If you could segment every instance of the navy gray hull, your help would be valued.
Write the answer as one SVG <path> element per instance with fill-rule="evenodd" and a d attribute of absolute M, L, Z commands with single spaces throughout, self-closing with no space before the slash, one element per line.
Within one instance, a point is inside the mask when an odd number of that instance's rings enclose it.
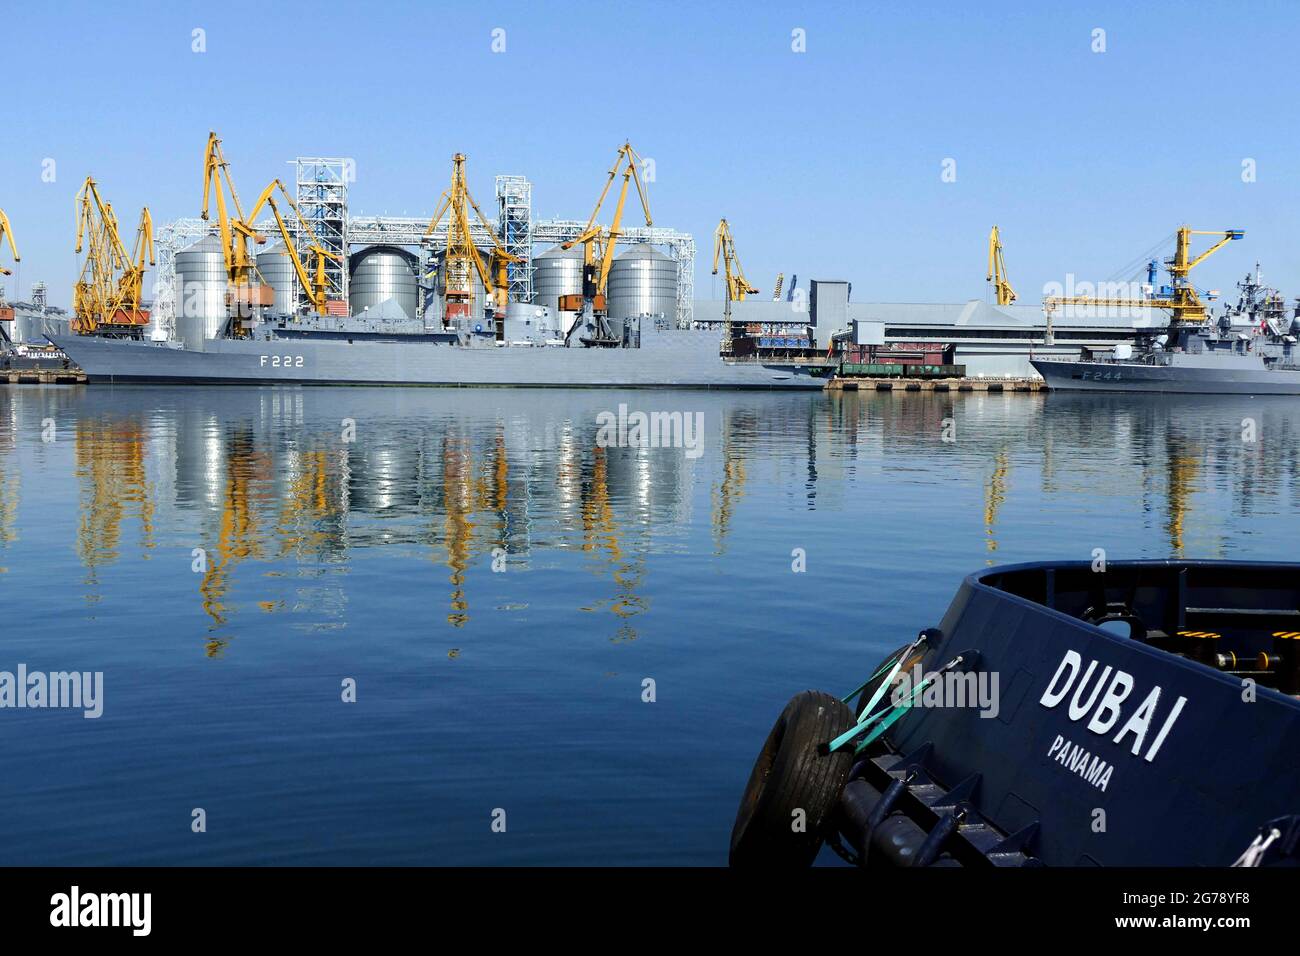
<path fill-rule="evenodd" d="M 718 334 L 705 331 L 672 330 L 645 337 L 640 348 L 492 347 L 465 348 L 421 336 L 405 340 L 360 335 L 337 338 L 209 339 L 201 350 L 176 347 L 175 343 L 139 342 L 76 336 L 54 336 L 49 339 L 85 372 L 90 382 L 191 382 L 209 384 L 320 384 L 472 386 L 579 387 L 821 388 L 825 381 L 807 368 L 750 362 L 725 362 L 718 354 Z"/>
<path fill-rule="evenodd" d="M 1036 359 L 1031 362 L 1051 390 L 1182 393 L 1193 394 L 1300 395 L 1300 369 L 1267 369 L 1262 361 L 1250 362 L 1237 358 L 1226 363 L 1194 362 L 1161 365 L 1132 362 L 1058 361 Z"/>

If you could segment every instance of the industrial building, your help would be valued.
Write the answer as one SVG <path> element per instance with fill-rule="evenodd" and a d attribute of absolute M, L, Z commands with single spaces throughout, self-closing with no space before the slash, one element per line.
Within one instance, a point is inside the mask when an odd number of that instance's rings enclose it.
<path fill-rule="evenodd" d="M 819 348 L 823 354 L 834 335 L 850 336 L 855 326 L 879 325 L 879 343 L 894 346 L 923 342 L 955 345 L 957 363 L 965 365 L 967 375 L 1024 378 L 1037 376 L 1029 362 L 1031 357 L 1077 357 L 1083 347 L 1095 353 L 1114 349 L 1118 343 L 1133 343 L 1142 321 L 1097 310 L 1068 312 L 1048 322 L 1041 305 L 996 305 L 973 299 L 964 303 L 908 303 L 850 302 L 831 316 L 808 301 L 770 301 L 751 297 L 731 304 L 733 324 L 754 327 L 755 333 L 769 339 L 794 337 L 784 334 L 794 328 L 805 328 L 808 345 L 789 346 L 791 353 Z M 695 322 L 702 325 L 724 324 L 724 300 L 696 300 Z M 1155 309 L 1146 320 L 1147 327 L 1161 324 Z"/>

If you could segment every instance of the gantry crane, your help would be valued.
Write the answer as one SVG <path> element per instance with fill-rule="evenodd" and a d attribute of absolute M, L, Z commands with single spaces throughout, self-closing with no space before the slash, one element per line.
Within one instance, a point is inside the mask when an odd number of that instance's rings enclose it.
<path fill-rule="evenodd" d="M 772 301 L 779 302 L 780 300 L 784 277 L 784 273 L 778 273 L 774 285 Z"/>
<path fill-rule="evenodd" d="M 80 276 L 74 287 L 72 330 L 78 334 L 138 338 L 149 321 L 149 311 L 142 307 L 143 276 L 148 266 L 154 265 L 153 229 L 151 216 L 146 206 L 142 210 L 133 248 L 129 253 L 121 239 L 119 227 L 111 203 L 104 201 L 93 177 L 88 176 L 77 196 L 77 221 L 75 253 L 85 255 Z"/>
<path fill-rule="evenodd" d="M 272 212 L 286 250 L 298 279 L 316 314 L 325 315 L 327 307 L 327 281 L 325 271 L 326 260 L 342 261 L 339 254 L 327 250 L 319 242 L 312 228 L 306 221 L 282 181 L 277 178 L 267 185 L 250 211 L 249 221 L 255 221 L 263 206 L 269 206 Z M 273 195 L 277 190 L 293 211 L 300 237 L 305 238 L 307 251 L 314 259 L 314 277 L 309 275 L 297 251 L 294 235 L 286 223 Z"/>
<path fill-rule="evenodd" d="M 748 294 L 755 294 L 760 291 L 751 285 L 745 277 L 736 251 L 733 237 L 727 220 L 722 217 L 715 231 L 712 275 L 718 275 L 719 259 L 723 262 L 726 286 L 726 293 L 724 309 L 724 325 L 722 347 L 724 352 L 730 352 L 732 348 L 732 328 L 731 305 L 733 301 L 742 302 Z"/>
<path fill-rule="evenodd" d="M 472 274 L 477 274 L 498 315 L 505 313 L 508 303 L 508 265 L 524 262 L 521 258 L 507 252 L 468 189 L 465 168 L 466 155 L 458 153 L 453 156 L 453 169 L 450 187 L 445 191 L 425 233 L 426 238 L 431 238 L 444 216 L 449 216 L 443 263 L 444 320 L 446 324 L 469 317 L 472 313 L 473 291 Z M 471 207 L 493 244 L 487 266 L 472 239 L 469 212 Z M 496 331 L 501 332 L 503 328 L 499 320 Z"/>
<path fill-rule="evenodd" d="M 1229 242 L 1243 238 L 1244 230 L 1198 231 L 1184 225 L 1177 230 L 1175 255 L 1165 262 L 1171 281 L 1171 286 L 1162 291 L 1162 295 L 1145 298 L 1107 298 L 1086 296 L 1050 297 L 1043 300 L 1050 328 L 1052 312 L 1059 307 L 1071 305 L 1128 308 L 1157 308 L 1171 310 L 1171 325 L 1193 326 L 1203 324 L 1208 318 L 1208 311 L 1187 277 L 1191 270 Z M 1211 247 L 1193 258 L 1190 251 L 1192 235 L 1211 235 L 1221 237 Z"/>
<path fill-rule="evenodd" d="M 1010 283 L 1007 274 L 998 225 L 994 225 L 990 233 L 988 243 L 988 271 L 986 281 L 994 283 L 996 301 L 998 305 L 1005 306 L 1013 304 L 1017 300 L 1017 295 Z"/>
<path fill-rule="evenodd" d="M 617 242 L 622 233 L 621 226 L 630 183 L 635 183 L 647 227 L 653 226 L 653 220 L 639 170 L 642 160 L 628 141 L 619 149 L 606 181 L 587 224 L 579 235 L 560 246 L 566 250 L 581 242 L 584 252 L 583 292 L 581 296 L 571 295 L 562 296 L 559 305 L 560 311 L 582 311 L 586 319 L 576 324 L 592 326 L 593 334 L 584 344 L 599 345 L 614 344 L 606 319 L 606 288 Z M 597 222 L 601 208 L 621 168 L 623 181 L 610 227 L 606 229 Z"/>

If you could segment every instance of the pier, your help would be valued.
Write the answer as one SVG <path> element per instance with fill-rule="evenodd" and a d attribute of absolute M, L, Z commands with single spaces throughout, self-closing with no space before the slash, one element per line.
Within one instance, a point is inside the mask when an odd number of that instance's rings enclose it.
<path fill-rule="evenodd" d="M 87 381 L 85 373 L 79 369 L 73 368 L 47 369 L 35 368 L 5 368 L 0 370 L 0 375 L 7 384 L 81 384 Z"/>
<path fill-rule="evenodd" d="M 931 392 L 1018 392 L 1027 393 L 1045 391 L 1044 381 L 1036 378 L 974 378 L 926 379 L 858 377 L 828 379 L 824 388 L 831 391 Z"/>

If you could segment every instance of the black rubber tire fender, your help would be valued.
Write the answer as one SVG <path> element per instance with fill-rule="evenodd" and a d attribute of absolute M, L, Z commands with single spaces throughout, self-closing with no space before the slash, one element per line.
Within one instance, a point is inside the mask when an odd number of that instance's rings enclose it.
<path fill-rule="evenodd" d="M 854 725 L 854 714 L 846 704 L 824 692 L 809 690 L 793 696 L 777 719 L 755 763 L 743 795 L 731 836 L 729 862 L 732 867 L 805 867 L 812 864 L 818 854 L 852 764 L 852 746 L 830 754 L 821 752 L 821 747 Z M 803 810 L 803 831 L 795 829 L 796 812 Z"/>

